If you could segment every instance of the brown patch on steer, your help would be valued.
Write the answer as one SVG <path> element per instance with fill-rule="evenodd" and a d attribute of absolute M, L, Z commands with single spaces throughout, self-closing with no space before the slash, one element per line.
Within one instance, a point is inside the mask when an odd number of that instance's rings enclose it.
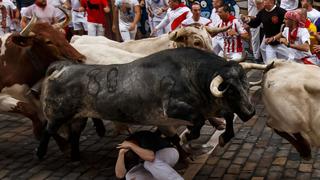
<path fill-rule="evenodd" d="M 12 111 L 9 111 L 13 113 L 18 113 L 22 114 L 27 117 L 31 119 L 32 121 L 33 128 L 33 132 L 36 138 L 39 139 L 40 139 L 43 126 L 43 125 L 42 121 L 38 118 L 37 113 L 37 111 L 35 107 L 34 107 L 30 104 L 23 102 L 18 102 L 16 107 L 14 107 Z"/>

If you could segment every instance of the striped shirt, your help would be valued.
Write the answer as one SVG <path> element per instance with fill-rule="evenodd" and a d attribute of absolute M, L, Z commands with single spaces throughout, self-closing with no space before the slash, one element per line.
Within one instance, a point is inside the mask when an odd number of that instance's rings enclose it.
<path fill-rule="evenodd" d="M 243 45 L 242 40 L 240 36 L 230 36 L 226 33 L 228 32 L 225 32 L 221 33 L 224 39 L 224 49 L 225 53 L 232 53 L 239 52 L 243 52 Z M 226 22 L 222 21 L 218 26 L 219 27 L 225 27 L 231 25 L 231 29 L 235 30 L 239 35 L 245 33 L 247 33 L 245 29 L 244 29 L 242 25 L 238 20 L 239 19 L 233 19 Z"/>

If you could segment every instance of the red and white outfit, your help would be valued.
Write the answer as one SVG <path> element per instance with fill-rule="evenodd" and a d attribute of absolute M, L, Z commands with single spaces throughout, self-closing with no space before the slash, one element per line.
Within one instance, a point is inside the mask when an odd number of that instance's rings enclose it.
<path fill-rule="evenodd" d="M 87 17 L 88 25 L 88 35 L 91 36 L 104 36 L 104 25 L 106 24 L 105 19 L 105 15 L 104 8 L 108 6 L 108 4 L 106 0 L 81 0 L 81 6 L 85 8 L 88 15 Z"/>
<path fill-rule="evenodd" d="M 192 13 L 189 8 L 182 3 L 180 3 L 177 7 L 173 8 L 174 9 L 169 8 L 166 15 L 162 21 L 156 27 L 156 29 L 160 29 L 166 27 L 168 24 L 170 32 L 174 30 L 181 25 L 182 21 L 188 18 L 190 18 L 192 17 Z"/>
<path fill-rule="evenodd" d="M 201 17 L 200 18 L 198 21 L 196 21 L 191 17 L 192 18 L 188 18 L 183 21 L 182 20 L 181 26 L 184 27 L 188 26 L 195 23 L 198 23 L 205 26 L 212 26 L 212 22 L 211 20 L 207 18 Z"/>
<path fill-rule="evenodd" d="M 244 51 L 242 40 L 240 34 L 247 33 L 246 31 L 240 22 L 234 16 L 230 15 L 228 21 L 223 21 L 217 26 L 219 27 L 223 27 L 230 26 L 231 24 L 231 29 L 235 30 L 236 31 L 238 35 L 236 36 L 229 36 L 226 31 L 222 33 L 222 36 L 224 40 L 224 57 L 228 60 L 240 61 L 243 57 Z"/>
<path fill-rule="evenodd" d="M 87 20 L 86 13 L 84 12 L 80 12 L 79 9 L 81 7 L 80 2 L 79 0 L 70 0 L 71 4 L 72 23 L 73 29 L 76 31 L 84 29 L 85 31 L 89 30 L 87 28 Z"/>
<path fill-rule="evenodd" d="M 295 29 L 290 32 L 288 27 L 285 27 L 283 33 L 282 31 L 282 36 L 285 37 L 290 44 L 304 44 L 306 41 L 310 46 L 310 35 L 308 30 L 306 29 L 308 28 L 303 28 L 299 27 Z M 298 50 L 293 48 L 288 48 L 287 53 L 288 56 L 287 59 L 293 61 L 300 63 L 309 64 L 320 65 L 318 58 L 314 55 L 312 55 L 310 51 L 307 52 Z"/>

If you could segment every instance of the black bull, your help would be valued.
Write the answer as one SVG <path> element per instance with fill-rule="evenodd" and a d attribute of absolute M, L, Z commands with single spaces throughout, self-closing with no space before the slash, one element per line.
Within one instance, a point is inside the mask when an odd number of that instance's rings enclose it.
<path fill-rule="evenodd" d="M 236 113 L 242 120 L 247 121 L 255 114 L 255 110 L 248 97 L 249 86 L 244 69 L 236 62 L 228 62 L 214 54 L 191 48 L 180 48 L 176 49 L 165 50 L 127 64 L 105 65 L 85 65 L 73 64 L 69 62 L 55 63 L 47 70 L 47 77 L 43 84 L 41 99 L 44 114 L 48 121 L 48 125 L 40 143 L 37 154 L 40 158 L 44 156 L 46 152 L 50 136 L 55 133 L 62 124 L 67 123 L 67 119 L 76 119 L 86 117 L 92 117 L 134 124 L 167 126 L 188 125 L 193 137 L 199 137 L 201 128 L 205 120 L 214 116 L 222 110 L 229 112 Z"/>

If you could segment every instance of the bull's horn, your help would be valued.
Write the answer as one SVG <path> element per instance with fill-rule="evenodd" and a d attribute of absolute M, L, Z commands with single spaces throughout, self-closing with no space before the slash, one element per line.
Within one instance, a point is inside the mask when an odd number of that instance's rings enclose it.
<path fill-rule="evenodd" d="M 219 75 L 217 76 L 211 81 L 210 86 L 210 90 L 212 94 L 216 97 L 223 97 L 223 92 L 224 94 L 225 90 L 224 91 L 220 91 L 218 88 L 221 83 L 223 82 L 223 78 Z"/>
<path fill-rule="evenodd" d="M 242 67 L 242 68 L 246 70 L 247 69 L 257 69 L 262 70 L 266 69 L 267 65 L 263 64 L 250 63 L 242 62 L 243 63 L 239 63 Z"/>
<path fill-rule="evenodd" d="M 36 18 L 35 14 L 33 14 L 32 18 L 25 28 L 20 32 L 20 35 L 24 37 L 28 37 L 33 34 L 31 31 L 32 28 L 37 20 L 37 16 Z"/>
<path fill-rule="evenodd" d="M 262 82 L 262 78 L 261 80 L 254 82 L 249 82 L 250 87 L 256 86 L 260 86 Z"/>
<path fill-rule="evenodd" d="M 214 35 L 218 33 L 226 31 L 232 27 L 230 26 L 223 27 L 221 28 L 217 28 L 213 27 L 205 26 L 206 29 L 209 34 Z"/>
<path fill-rule="evenodd" d="M 65 17 L 64 21 L 60 22 L 61 23 L 57 23 L 53 25 L 52 26 L 56 29 L 58 29 L 66 27 L 69 23 L 71 19 L 69 15 L 63 8 L 59 7 L 58 8 L 64 13 Z"/>

